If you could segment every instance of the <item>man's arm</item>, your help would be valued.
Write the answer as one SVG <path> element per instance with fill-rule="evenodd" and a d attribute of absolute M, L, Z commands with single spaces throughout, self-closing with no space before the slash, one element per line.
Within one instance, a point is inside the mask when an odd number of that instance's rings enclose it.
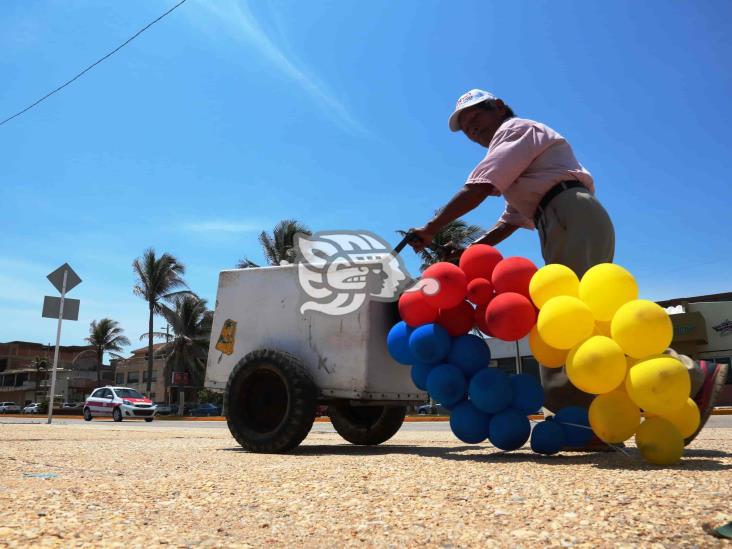
<path fill-rule="evenodd" d="M 495 226 L 488 231 L 480 238 L 473 242 L 473 244 L 485 244 L 495 246 L 513 234 L 519 227 L 498 221 Z"/>
<path fill-rule="evenodd" d="M 417 236 L 420 240 L 411 243 L 415 251 L 419 252 L 432 242 L 435 234 L 446 225 L 467 213 L 471 211 L 483 202 L 488 196 L 498 194 L 492 185 L 484 184 L 466 184 L 458 191 L 448 203 L 436 214 L 434 218 L 423 227 L 409 230 L 411 233 Z"/>

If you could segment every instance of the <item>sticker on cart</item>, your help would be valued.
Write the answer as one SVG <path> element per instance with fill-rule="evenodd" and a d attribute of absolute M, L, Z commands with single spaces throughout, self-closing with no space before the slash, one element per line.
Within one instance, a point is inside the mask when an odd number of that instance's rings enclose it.
<path fill-rule="evenodd" d="M 234 350 L 236 330 L 237 322 L 231 319 L 227 319 L 223 325 L 215 347 L 215 349 L 221 351 L 221 355 L 219 357 L 218 362 L 220 362 L 224 354 L 229 355 L 233 354 Z"/>

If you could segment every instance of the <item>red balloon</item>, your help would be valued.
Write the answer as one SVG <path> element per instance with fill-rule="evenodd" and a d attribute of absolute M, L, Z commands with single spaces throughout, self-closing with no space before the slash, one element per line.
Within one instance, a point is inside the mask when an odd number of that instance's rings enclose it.
<path fill-rule="evenodd" d="M 529 286 L 531 279 L 538 269 L 530 260 L 522 257 L 511 257 L 501 261 L 494 269 L 491 280 L 497 294 L 512 292 L 521 294 L 530 299 Z"/>
<path fill-rule="evenodd" d="M 410 326 L 415 327 L 434 322 L 437 318 L 438 310 L 430 305 L 426 300 L 422 291 L 408 291 L 403 293 L 399 300 L 398 307 L 401 318 Z"/>
<path fill-rule="evenodd" d="M 489 280 L 482 278 L 475 278 L 468 283 L 467 288 L 467 299 L 475 305 L 483 305 L 490 302 L 494 295 L 494 291 L 493 286 Z"/>
<path fill-rule="evenodd" d="M 474 318 L 475 324 L 481 332 L 488 336 L 493 336 L 490 332 L 486 323 L 485 316 L 487 307 L 487 303 L 483 305 L 479 305 L 475 310 L 474 314 Z"/>
<path fill-rule="evenodd" d="M 450 336 L 458 336 L 467 334 L 472 328 L 474 324 L 474 308 L 466 301 L 464 301 L 456 307 L 448 309 L 440 309 L 437 318 L 436 322 L 447 330 Z"/>
<path fill-rule="evenodd" d="M 422 281 L 426 282 L 422 287 L 427 303 L 438 309 L 455 307 L 461 303 L 464 299 L 467 291 L 467 280 L 465 275 L 459 267 L 453 264 L 445 262 L 440 262 L 430 266 L 423 272 Z M 437 282 L 436 287 L 432 286 L 427 279 Z"/>
<path fill-rule="evenodd" d="M 468 281 L 478 278 L 484 278 L 491 281 L 491 276 L 495 267 L 503 258 L 500 252 L 495 248 L 491 246 L 483 244 L 475 244 L 468 247 L 462 254 L 459 261 L 459 266 L 465 273 Z"/>
<path fill-rule="evenodd" d="M 511 292 L 497 295 L 486 307 L 485 318 L 486 325 L 493 336 L 505 341 L 515 341 L 527 336 L 536 322 L 535 309 L 531 301 L 523 295 Z"/>

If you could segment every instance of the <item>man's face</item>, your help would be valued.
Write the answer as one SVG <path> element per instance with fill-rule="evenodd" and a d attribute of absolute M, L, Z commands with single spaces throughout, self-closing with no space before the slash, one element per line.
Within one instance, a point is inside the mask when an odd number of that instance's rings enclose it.
<path fill-rule="evenodd" d="M 502 106 L 490 111 L 478 106 L 474 106 L 464 110 L 460 115 L 458 120 L 461 129 L 470 140 L 487 148 L 496 131 L 505 118 L 506 114 L 505 110 Z"/>

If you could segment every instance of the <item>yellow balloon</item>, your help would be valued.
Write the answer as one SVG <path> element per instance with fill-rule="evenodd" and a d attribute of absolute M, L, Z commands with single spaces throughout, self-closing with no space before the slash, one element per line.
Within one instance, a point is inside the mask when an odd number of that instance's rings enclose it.
<path fill-rule="evenodd" d="M 579 298 L 588 305 L 596 319 L 600 321 L 610 321 L 615 313 L 621 305 L 638 298 L 638 286 L 633 276 L 621 266 L 610 263 L 603 263 L 590 268 L 583 276 L 579 285 Z"/>
<path fill-rule="evenodd" d="M 700 411 L 693 399 L 687 398 L 685 403 L 681 408 L 662 414 L 658 414 L 663 418 L 670 422 L 679 431 L 684 439 L 695 433 L 700 423 Z"/>
<path fill-rule="evenodd" d="M 529 346 L 534 357 L 541 365 L 552 368 L 560 367 L 565 364 L 568 353 L 567 350 L 554 349 L 547 344 L 540 338 L 536 325 L 531 330 L 529 337 Z"/>
<path fill-rule="evenodd" d="M 660 417 L 652 417 L 645 420 L 636 431 L 635 442 L 643 458 L 650 463 L 658 465 L 672 465 L 679 461 L 683 453 L 684 443 L 682 435 L 672 423 Z"/>
<path fill-rule="evenodd" d="M 572 384 L 579 389 L 587 393 L 600 394 L 609 392 L 617 388 L 623 381 L 626 375 L 627 367 L 625 356 L 619 346 L 610 338 L 603 336 L 593 336 L 571 351 L 571 358 L 566 361 L 566 374 Z"/>
<path fill-rule="evenodd" d="M 589 421 L 593 431 L 600 439 L 608 443 L 620 443 L 630 438 L 635 432 L 640 424 L 641 418 L 640 410 L 625 393 L 618 391 L 614 391 L 597 396 L 592 402 L 589 409 Z"/>
<path fill-rule="evenodd" d="M 539 269 L 533 276 L 530 282 L 529 291 L 531 297 L 536 307 L 540 308 L 550 299 L 554 297 L 564 295 L 578 297 L 579 280 L 576 274 L 570 268 L 560 264 L 549 264 Z"/>
<path fill-rule="evenodd" d="M 556 349 L 568 350 L 590 337 L 595 327 L 595 322 L 589 307 L 578 298 L 569 296 L 557 296 L 547 301 L 541 309 L 538 316 L 537 325 L 538 332 L 542 340 L 550 346 Z"/>
<path fill-rule="evenodd" d="M 643 410 L 654 414 L 663 415 L 675 411 L 684 406 L 690 393 L 691 385 L 689 374 L 687 370 L 679 360 L 667 355 L 661 355 L 637 363 L 628 372 L 625 383 L 627 394 Z"/>
<path fill-rule="evenodd" d="M 625 304 L 618 309 L 611 322 L 611 331 L 612 337 L 621 347 L 627 355 L 639 359 L 662 353 L 671 343 L 673 336 L 673 327 L 669 316 L 664 309 L 655 303 L 645 300 L 636 300 Z"/>
<path fill-rule="evenodd" d="M 611 322 L 609 321 L 596 321 L 595 331 L 597 335 L 602 335 L 607 337 L 611 337 L 611 328 L 610 330 Z"/>

